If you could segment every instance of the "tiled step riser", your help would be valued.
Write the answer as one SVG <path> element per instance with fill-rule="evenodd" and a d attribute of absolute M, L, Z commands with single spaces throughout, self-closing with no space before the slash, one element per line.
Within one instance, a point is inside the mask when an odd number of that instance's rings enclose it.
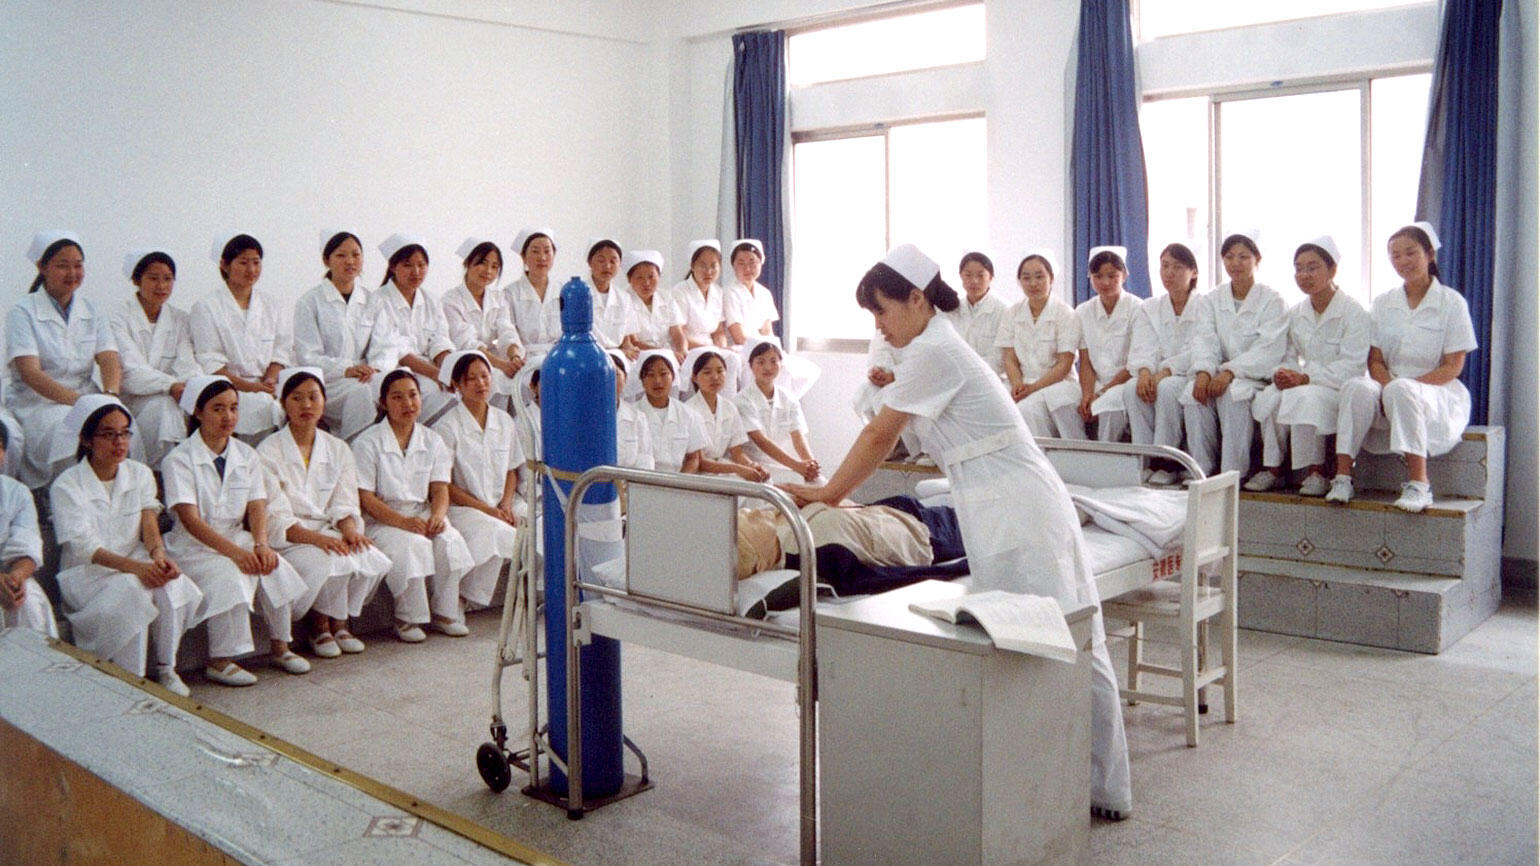
<path fill-rule="evenodd" d="M 1464 516 L 1413 515 L 1390 509 L 1335 507 L 1314 503 L 1298 503 L 1247 499 L 1242 501 L 1237 518 L 1240 554 L 1375 571 L 1394 571 L 1458 577 L 1465 573 L 1472 550 L 1477 522 L 1494 510 L 1487 504 Z"/>
<path fill-rule="evenodd" d="M 1466 437 L 1450 452 L 1429 460 L 1429 480 L 1437 496 L 1443 497 L 1497 500 L 1502 496 L 1503 461 L 1505 454 L 1505 430 L 1499 427 L 1471 427 Z M 1365 490 L 1398 491 L 1407 478 L 1406 466 L 1398 455 L 1376 455 L 1364 453 L 1355 466 L 1355 487 Z"/>

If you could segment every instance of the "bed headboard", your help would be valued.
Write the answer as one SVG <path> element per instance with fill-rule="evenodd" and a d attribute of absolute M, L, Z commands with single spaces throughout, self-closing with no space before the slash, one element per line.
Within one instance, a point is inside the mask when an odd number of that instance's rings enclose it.
<path fill-rule="evenodd" d="M 736 613 L 736 580 L 737 502 L 732 496 L 632 483 L 627 486 L 627 510 L 630 515 L 668 515 L 668 520 L 628 520 L 626 543 L 628 593 L 728 613 Z"/>

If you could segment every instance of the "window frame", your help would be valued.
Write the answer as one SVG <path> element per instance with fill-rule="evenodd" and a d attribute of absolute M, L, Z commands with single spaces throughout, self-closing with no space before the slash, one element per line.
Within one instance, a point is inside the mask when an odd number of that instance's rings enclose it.
<path fill-rule="evenodd" d="M 971 66 L 987 61 L 987 5 L 985 0 L 919 0 L 919 2 L 901 2 L 866 10 L 861 10 L 827 19 L 816 19 L 800 24 L 795 23 L 784 27 L 788 66 L 788 88 L 792 91 L 855 82 L 878 80 L 891 77 Z M 909 68 L 880 73 L 819 81 L 802 84 L 790 84 L 790 66 L 791 38 L 809 33 L 953 8 L 976 5 L 984 8 L 986 19 L 986 55 L 980 59 Z"/>

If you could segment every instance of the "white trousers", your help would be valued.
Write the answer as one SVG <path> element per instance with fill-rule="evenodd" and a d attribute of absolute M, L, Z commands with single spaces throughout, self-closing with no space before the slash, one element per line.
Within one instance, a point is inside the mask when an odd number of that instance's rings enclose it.
<path fill-rule="evenodd" d="M 1457 444 L 1469 418 L 1469 394 L 1458 380 L 1444 385 L 1431 385 L 1407 378 L 1396 378 L 1383 387 L 1369 376 L 1348 380 L 1342 387 L 1338 419 L 1337 453 L 1355 458 L 1366 445 L 1371 452 L 1382 453 L 1386 451 L 1425 457 L 1446 453 Z M 1384 435 L 1388 426 L 1388 446 Z"/>
<path fill-rule="evenodd" d="M 373 394 L 373 382 L 364 383 L 352 378 L 344 377 L 326 382 L 326 399 L 325 417 L 334 434 L 345 441 L 351 441 L 357 434 L 374 422 L 376 411 Z"/>
<path fill-rule="evenodd" d="M 1080 391 L 1078 383 L 1069 377 L 1030 394 L 1017 402 L 1017 406 L 1034 437 L 1044 438 L 1087 439 L 1085 423 L 1078 413 Z"/>
<path fill-rule="evenodd" d="M 1183 400 L 1182 406 L 1189 452 L 1206 474 L 1213 474 L 1217 463 L 1219 471 L 1236 471 L 1243 474 L 1248 470 L 1255 424 L 1252 415 L 1252 392 L 1238 398 L 1233 384 L 1224 394 L 1205 405 Z"/>
<path fill-rule="evenodd" d="M 1158 382 L 1155 403 L 1146 403 L 1137 393 L 1137 378 L 1122 385 L 1125 411 L 1133 443 L 1181 447 L 1183 435 L 1183 413 L 1179 396 L 1190 388 L 1190 381 L 1187 377 L 1172 375 Z"/>
<path fill-rule="evenodd" d="M 16 609 L 0 611 L 0 625 L 4 628 L 27 628 L 57 638 L 58 633 L 52 606 L 45 592 L 35 579 L 29 578 L 25 585 L 26 591 L 23 601 Z"/>
<path fill-rule="evenodd" d="M 193 605 L 177 606 L 163 586 L 152 591 L 152 599 L 159 613 L 148 630 L 138 632 L 136 636 L 107 659 L 137 676 L 145 676 L 147 671 L 147 657 L 152 646 L 154 651 L 154 672 L 158 673 L 162 670 L 175 670 L 175 663 L 181 640 L 186 630 L 188 617 Z"/>
<path fill-rule="evenodd" d="M 139 396 L 125 396 L 124 401 L 133 414 L 137 440 L 142 444 L 146 464 L 152 468 L 158 470 L 162 459 L 169 450 L 184 439 L 186 434 L 186 417 L 168 393 Z"/>
<path fill-rule="evenodd" d="M 209 654 L 211 658 L 232 658 L 251 653 L 254 649 L 249 609 L 241 604 L 206 619 L 208 638 Z M 292 604 L 273 605 L 259 582 L 256 598 L 271 639 L 288 643 L 292 638 Z"/>

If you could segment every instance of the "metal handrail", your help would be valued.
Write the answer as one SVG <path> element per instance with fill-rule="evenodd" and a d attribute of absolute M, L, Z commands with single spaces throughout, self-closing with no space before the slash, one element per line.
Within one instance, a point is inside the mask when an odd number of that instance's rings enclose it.
<path fill-rule="evenodd" d="M 1037 445 L 1045 451 L 1072 451 L 1125 456 L 1134 455 L 1167 459 L 1181 464 L 1192 480 L 1206 479 L 1206 474 L 1189 454 L 1174 447 L 1154 444 L 1110 443 L 1097 441 L 1050 438 L 1035 438 Z"/>

